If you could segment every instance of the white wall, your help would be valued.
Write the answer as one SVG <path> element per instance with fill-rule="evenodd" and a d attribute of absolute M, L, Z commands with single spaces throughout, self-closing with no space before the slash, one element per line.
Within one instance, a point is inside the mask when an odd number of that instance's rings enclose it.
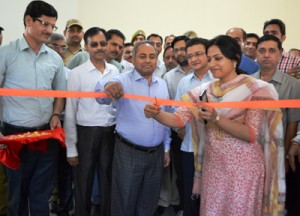
<path fill-rule="evenodd" d="M 3 33 L 3 43 L 7 43 L 10 41 L 20 37 L 24 31 L 23 18 L 24 13 L 27 6 L 32 0 L 0 0 L 0 24 L 5 30 L 1 33 Z M 49 3 L 55 7 L 58 12 L 58 20 L 56 24 L 58 27 L 57 33 L 63 33 L 64 27 L 65 29 L 66 21 L 70 18 L 74 18 L 78 17 L 78 0 L 45 0 Z"/>
<path fill-rule="evenodd" d="M 225 0 L 154 0 L 150 1 L 134 0 L 46 0 L 58 10 L 59 16 L 57 24 L 59 28 L 58 32 L 62 33 L 67 19 L 72 18 L 79 18 L 82 22 L 86 29 L 93 26 L 98 26 L 107 29 L 116 28 L 122 31 L 126 36 L 129 42 L 133 33 L 138 29 L 142 29 L 148 34 L 153 33 L 157 33 L 163 36 L 172 33 L 178 35 L 183 33 L 188 30 L 193 30 L 197 32 L 199 36 L 205 37 L 209 39 L 219 34 L 224 34 L 230 27 L 242 27 L 248 32 L 253 32 L 262 35 L 262 30 L 264 21 L 274 18 L 279 18 L 283 20 L 287 27 L 287 38 L 284 44 L 285 50 L 293 47 L 300 48 L 300 31 L 299 27 L 300 15 L 298 11 L 300 7 L 300 0 L 294 0 Z M 20 36 L 23 31 L 23 27 L 22 20 L 25 9 L 30 0 L 0 0 L 0 15 L 1 13 L 0 25 L 5 28 L 4 35 L 4 43 Z"/>

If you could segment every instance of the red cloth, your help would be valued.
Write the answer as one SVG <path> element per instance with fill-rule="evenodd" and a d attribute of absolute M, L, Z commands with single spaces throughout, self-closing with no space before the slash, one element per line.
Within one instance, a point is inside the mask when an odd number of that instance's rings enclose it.
<path fill-rule="evenodd" d="M 0 139 L 0 143 L 8 146 L 4 149 L 0 149 L 0 162 L 6 166 L 12 169 L 17 169 L 20 165 L 20 160 L 19 155 L 21 148 L 22 150 L 23 145 L 27 145 L 29 149 L 45 152 L 47 151 L 48 142 L 45 140 L 50 139 L 55 139 L 59 141 L 62 147 L 66 148 L 64 130 L 58 126 L 55 130 L 45 130 L 32 132 L 28 132 L 24 133 L 5 136 L 3 139 Z"/>

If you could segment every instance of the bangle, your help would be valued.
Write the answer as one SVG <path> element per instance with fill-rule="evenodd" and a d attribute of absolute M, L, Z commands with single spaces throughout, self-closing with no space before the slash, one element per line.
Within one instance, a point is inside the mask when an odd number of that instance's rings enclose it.
<path fill-rule="evenodd" d="M 60 118 L 60 114 L 56 113 L 54 113 L 53 115 L 52 113 L 51 120 L 54 116 L 58 116 L 56 117 Z"/>
<path fill-rule="evenodd" d="M 182 128 L 183 126 L 183 124 L 181 118 L 176 114 L 172 114 L 175 115 L 178 125 L 178 128 Z"/>

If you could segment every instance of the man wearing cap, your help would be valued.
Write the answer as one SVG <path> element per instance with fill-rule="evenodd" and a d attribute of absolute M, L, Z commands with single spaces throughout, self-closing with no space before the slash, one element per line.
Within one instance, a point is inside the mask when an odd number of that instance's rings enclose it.
<path fill-rule="evenodd" d="M 140 41 L 145 40 L 146 40 L 146 35 L 144 31 L 142 30 L 137 30 L 133 35 L 131 41 L 132 44 L 134 44 Z"/>
<path fill-rule="evenodd" d="M 74 55 L 80 51 L 82 51 L 81 42 L 83 38 L 84 33 L 83 31 L 83 27 L 81 23 L 78 19 L 71 19 L 67 21 L 65 30 L 64 31 L 64 35 L 66 38 L 66 40 L 68 48 L 65 55 L 64 64 L 67 65 L 70 60 Z"/>

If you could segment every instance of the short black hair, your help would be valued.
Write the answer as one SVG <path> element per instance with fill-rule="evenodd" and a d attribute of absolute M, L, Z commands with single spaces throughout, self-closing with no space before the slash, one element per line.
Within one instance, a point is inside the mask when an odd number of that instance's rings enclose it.
<path fill-rule="evenodd" d="M 88 29 L 84 34 L 84 41 L 87 46 L 88 42 L 88 38 L 97 34 L 100 32 L 101 32 L 105 35 L 106 41 L 107 39 L 107 33 L 104 29 L 97 27 L 92 27 Z"/>
<path fill-rule="evenodd" d="M 161 36 L 157 34 L 154 33 L 150 34 L 147 38 L 147 40 L 150 40 L 151 37 L 159 37 L 161 41 L 162 45 L 163 44 L 163 40 L 162 36 Z"/>
<path fill-rule="evenodd" d="M 282 35 L 285 35 L 286 33 L 286 29 L 285 25 L 283 21 L 279 19 L 270 19 L 272 20 L 265 21 L 263 29 L 263 32 L 267 26 L 272 24 L 277 25 L 278 25 L 279 28 Z"/>
<path fill-rule="evenodd" d="M 193 38 L 189 40 L 186 45 L 186 51 L 188 48 L 189 47 L 196 45 L 203 45 L 206 50 L 208 40 L 203 38 Z"/>
<path fill-rule="evenodd" d="M 33 1 L 31 1 L 28 5 L 25 11 L 23 19 L 24 25 L 26 27 L 25 18 L 28 14 L 34 20 L 44 15 L 45 16 L 58 18 L 58 15 L 56 9 L 51 5 L 43 1 L 37 0 Z"/>
<path fill-rule="evenodd" d="M 172 49 L 173 49 L 172 46 L 167 46 L 164 50 L 163 57 L 164 57 L 167 50 Z"/>
<path fill-rule="evenodd" d="M 255 39 L 259 40 L 259 36 L 257 34 L 253 33 L 248 33 L 247 36 L 247 38 L 257 38 Z"/>
<path fill-rule="evenodd" d="M 135 46 L 130 42 L 128 42 L 124 44 L 124 48 L 130 46 Z"/>
<path fill-rule="evenodd" d="M 277 46 L 280 51 L 284 50 L 282 48 L 282 44 L 280 40 L 276 37 L 273 35 L 265 35 L 261 37 L 260 37 L 257 43 L 257 48 L 262 42 L 269 41 L 273 41 L 277 43 Z"/>
<path fill-rule="evenodd" d="M 171 45 L 172 47 L 173 49 L 174 47 L 174 45 L 179 41 L 184 40 L 186 43 L 190 40 L 187 36 L 183 35 L 179 35 L 181 36 L 176 36 L 173 41 Z"/>
<path fill-rule="evenodd" d="M 111 40 L 112 36 L 115 35 L 121 38 L 122 38 L 123 42 L 124 43 L 126 39 L 125 35 L 120 31 L 116 29 L 111 29 L 107 31 L 107 41 Z"/>

